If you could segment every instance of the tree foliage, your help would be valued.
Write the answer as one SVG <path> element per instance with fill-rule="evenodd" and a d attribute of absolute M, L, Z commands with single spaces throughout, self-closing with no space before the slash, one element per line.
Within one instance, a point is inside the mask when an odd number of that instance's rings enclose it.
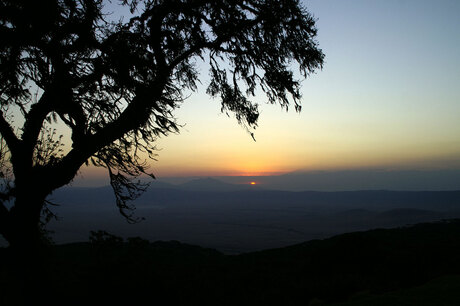
<path fill-rule="evenodd" d="M 13 208 L 0 205 L 0 232 L 8 239 L 13 236 L 9 228 L 11 220 L 29 215 L 34 221 L 42 210 L 44 201 L 53 190 L 69 183 L 84 163 L 107 168 L 120 211 L 129 220 L 133 220 L 128 200 L 135 198 L 145 187 L 131 179 L 143 174 L 150 174 L 143 156 L 155 157 L 155 142 L 158 137 L 180 130 L 172 112 L 185 100 L 187 92 L 196 90 L 199 77 L 197 62 L 202 61 L 209 65 L 210 82 L 206 93 L 221 100 L 222 112 L 233 113 L 239 123 L 249 129 L 256 127 L 259 114 L 257 105 L 250 100 L 259 92 L 264 92 L 269 103 L 278 103 L 286 109 L 291 106 L 300 111 L 300 80 L 296 79 L 293 69 L 298 68 L 301 76 L 306 77 L 322 66 L 324 56 L 315 39 L 317 32 L 314 18 L 295 0 L 237 0 L 233 1 L 177 0 L 127 0 L 110 3 L 130 10 L 129 18 L 115 19 L 114 15 L 107 14 L 107 0 L 45 0 L 37 1 L 15 0 L 0 0 L 0 84 L 0 131 L 2 138 L 2 161 L 12 169 L 11 183 L 3 191 L 1 199 L 14 201 Z M 70 149 L 63 152 L 60 141 L 48 124 L 60 121 L 72 131 Z M 21 195 L 25 189 L 34 195 L 34 199 Z M 13 113 L 16 117 L 16 127 L 10 117 Z"/>

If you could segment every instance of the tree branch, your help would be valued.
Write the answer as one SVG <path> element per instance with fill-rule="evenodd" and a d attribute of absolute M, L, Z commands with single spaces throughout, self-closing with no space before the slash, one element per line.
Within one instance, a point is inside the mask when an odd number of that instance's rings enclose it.
<path fill-rule="evenodd" d="M 0 111 L 0 133 L 3 137 L 10 151 L 13 155 L 19 150 L 19 146 L 20 142 L 16 135 L 15 134 L 10 124 L 6 120 L 2 111 Z"/>
<path fill-rule="evenodd" d="M 234 29 L 234 31 L 229 32 L 225 35 L 220 35 L 212 41 L 206 41 L 200 44 L 195 45 L 186 50 L 172 60 L 169 64 L 170 67 L 174 67 L 192 55 L 200 50 L 205 49 L 211 49 L 220 50 L 227 53 L 234 53 L 230 50 L 226 49 L 222 47 L 222 43 L 226 42 L 239 35 L 240 29 L 250 28 L 260 23 L 261 17 L 257 16 L 258 17 L 251 20 L 246 20 L 246 22 L 238 25 L 238 27 Z M 213 28 L 215 26 L 209 23 L 208 19 L 201 15 L 199 17 L 206 23 Z"/>
<path fill-rule="evenodd" d="M 58 188 L 69 183 L 74 177 L 82 165 L 96 152 L 109 145 L 127 133 L 134 130 L 149 120 L 151 114 L 148 110 L 150 101 L 157 101 L 156 97 L 160 97 L 166 81 L 166 77 L 159 77 L 160 81 L 155 84 L 155 92 L 148 92 L 139 93 L 118 118 L 109 123 L 95 134 L 85 136 L 84 141 L 79 142 L 63 159 L 51 167 L 49 178 L 51 182 L 50 184 L 53 189 Z"/>
<path fill-rule="evenodd" d="M 35 145 L 42 127 L 44 121 L 46 117 L 52 109 L 49 95 L 46 91 L 40 98 L 38 102 L 32 106 L 25 119 L 23 130 L 22 138 L 24 154 L 27 156 L 32 156 Z M 28 159 L 28 160 L 32 161 L 32 158 Z"/>

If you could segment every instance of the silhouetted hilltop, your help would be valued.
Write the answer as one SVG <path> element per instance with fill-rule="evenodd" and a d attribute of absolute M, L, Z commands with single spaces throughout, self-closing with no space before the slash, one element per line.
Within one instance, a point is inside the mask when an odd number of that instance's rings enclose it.
<path fill-rule="evenodd" d="M 367 295 L 393 291 L 421 285 L 430 280 L 445 275 L 460 274 L 460 264 L 458 260 L 460 253 L 460 220 L 424 224 L 394 229 L 383 229 L 344 234 L 327 239 L 311 241 L 289 247 L 239 255 L 236 259 L 247 275 L 259 274 L 257 281 L 261 288 L 277 287 L 277 277 L 290 276 L 283 279 L 284 295 L 300 300 L 310 295 L 321 301 L 338 301 L 360 292 L 367 292 Z M 460 292 L 449 292 L 452 299 L 448 305 L 454 305 L 460 301 Z M 273 294 L 268 301 L 282 298 Z M 430 305 L 445 305 L 440 303 Z"/>
<path fill-rule="evenodd" d="M 135 305 L 145 304 L 214 305 L 306 305 L 313 303 L 317 305 L 345 302 L 349 305 L 400 305 L 394 304 L 375 304 L 379 297 L 387 301 L 396 295 L 401 305 L 412 305 L 407 301 L 424 301 L 424 294 L 429 294 L 426 300 L 432 304 L 417 303 L 417 305 L 433 305 L 437 293 L 441 305 L 454 305 L 460 301 L 459 281 L 460 273 L 460 220 L 452 220 L 392 229 L 383 229 L 344 234 L 327 239 L 310 241 L 288 247 L 230 256 L 214 250 L 173 241 L 151 243 L 140 238 L 122 239 L 104 232 L 92 235 L 91 242 L 55 246 L 48 250 L 42 263 L 46 272 L 41 278 L 42 285 L 50 292 L 46 297 L 46 305 L 92 305 L 125 303 Z M 7 281 L 13 272 L 7 249 L 0 249 L 0 280 L 4 293 L 1 297 L 4 305 L 13 298 L 15 284 Z M 370 304 L 363 304 L 362 301 L 374 301 Z"/>

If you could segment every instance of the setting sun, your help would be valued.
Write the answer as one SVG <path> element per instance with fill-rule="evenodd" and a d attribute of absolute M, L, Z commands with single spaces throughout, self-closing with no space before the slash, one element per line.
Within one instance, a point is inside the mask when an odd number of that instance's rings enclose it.
<path fill-rule="evenodd" d="M 252 182 L 254 181 L 250 182 L 251 185 L 256 185 L 256 182 Z"/>

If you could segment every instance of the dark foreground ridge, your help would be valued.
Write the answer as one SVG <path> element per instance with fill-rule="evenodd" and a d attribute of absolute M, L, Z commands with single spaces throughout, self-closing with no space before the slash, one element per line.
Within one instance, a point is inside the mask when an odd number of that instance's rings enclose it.
<path fill-rule="evenodd" d="M 92 233 L 90 242 L 53 246 L 43 252 L 40 270 L 42 274 L 26 278 L 36 287 L 30 294 L 36 303 L 50 305 L 172 305 L 322 305 L 339 303 L 345 305 L 457 305 L 460 301 L 460 220 L 450 220 L 393 229 L 382 229 L 345 234 L 322 240 L 315 240 L 288 247 L 232 256 L 225 255 L 215 250 L 174 242 L 149 242 L 140 238 L 122 239 L 103 232 Z M 13 305 L 25 299 L 23 289 L 28 287 L 18 277 L 8 249 L 0 249 L 0 284 L 1 288 L 0 305 Z"/>

